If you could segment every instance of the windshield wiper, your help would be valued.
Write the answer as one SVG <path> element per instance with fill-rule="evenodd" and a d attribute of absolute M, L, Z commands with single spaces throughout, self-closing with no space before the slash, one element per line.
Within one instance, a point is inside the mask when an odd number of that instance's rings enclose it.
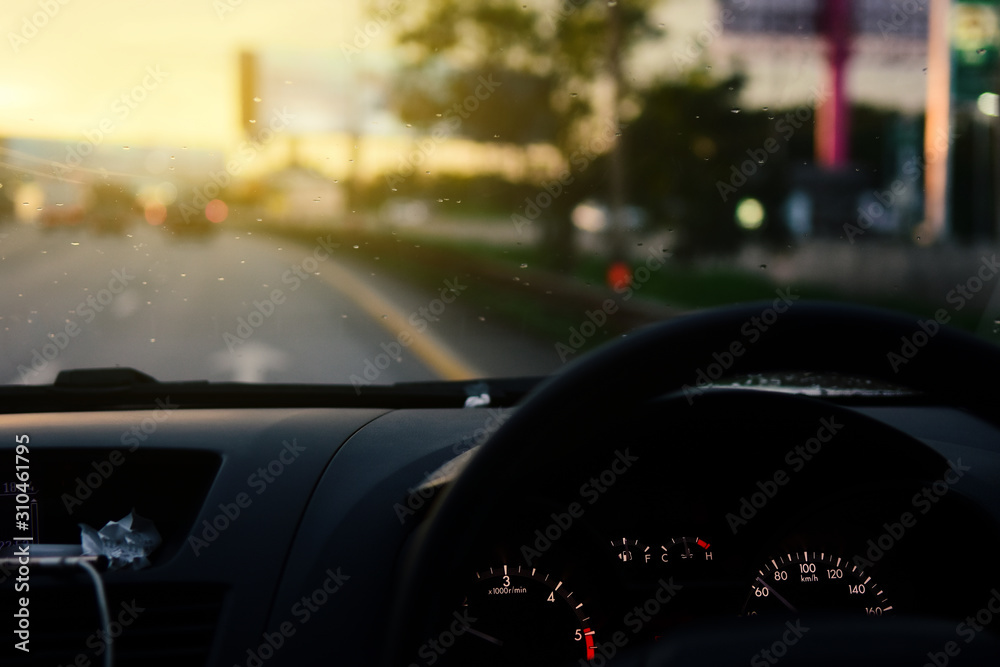
<path fill-rule="evenodd" d="M 162 382 L 132 367 L 62 370 L 52 385 L 0 385 L 0 413 L 16 413 L 156 408 L 158 400 L 170 399 L 171 403 L 186 408 L 343 407 L 394 408 L 446 408 L 485 405 L 492 407 L 511 407 L 545 378 L 532 377 L 458 381 L 407 382 L 389 385 L 252 384 L 248 383 L 196 381 Z M 470 397 L 488 397 L 488 402 L 469 401 Z"/>

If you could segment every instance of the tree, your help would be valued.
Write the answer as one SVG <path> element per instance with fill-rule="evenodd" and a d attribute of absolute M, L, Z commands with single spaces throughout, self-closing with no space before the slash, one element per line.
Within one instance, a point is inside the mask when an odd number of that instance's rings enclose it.
<path fill-rule="evenodd" d="M 660 34 L 648 21 L 652 0 L 554 0 L 542 3 L 526 0 L 412 0 L 393 23 L 396 40 L 412 59 L 394 98 L 396 109 L 410 123 L 428 128 L 440 120 L 437 115 L 466 99 L 484 75 L 500 83 L 480 112 L 466 114 L 456 131 L 470 138 L 506 141 L 522 145 L 543 142 L 557 147 L 569 171 L 575 168 L 570 158 L 584 145 L 600 118 L 618 129 L 622 107 L 630 100 L 634 108 L 638 103 L 624 73 L 629 53 L 640 41 Z M 557 197 L 546 210 L 546 239 L 553 263 L 566 267 L 572 260 L 572 227 L 568 212 L 579 197 Z M 619 208 L 625 200 L 624 162 L 619 155 L 609 166 L 611 203 Z M 620 150 L 618 140 L 609 142 L 611 155 Z"/>

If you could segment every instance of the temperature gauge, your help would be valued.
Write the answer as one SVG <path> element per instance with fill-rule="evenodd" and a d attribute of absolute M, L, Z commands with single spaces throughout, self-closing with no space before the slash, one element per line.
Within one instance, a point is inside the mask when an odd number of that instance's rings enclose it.
<path fill-rule="evenodd" d="M 676 537 L 660 547 L 658 557 L 661 563 L 669 565 L 674 565 L 686 563 L 709 563 L 713 561 L 713 554 L 710 542 L 699 537 Z"/>

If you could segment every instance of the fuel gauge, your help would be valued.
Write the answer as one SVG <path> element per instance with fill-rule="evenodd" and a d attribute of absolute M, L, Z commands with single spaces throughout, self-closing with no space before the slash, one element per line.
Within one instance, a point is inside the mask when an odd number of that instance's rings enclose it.
<path fill-rule="evenodd" d="M 647 564 L 653 561 L 655 557 L 653 550 L 648 546 L 637 540 L 623 537 L 611 540 L 611 545 L 616 557 L 623 563 L 628 564 Z"/>

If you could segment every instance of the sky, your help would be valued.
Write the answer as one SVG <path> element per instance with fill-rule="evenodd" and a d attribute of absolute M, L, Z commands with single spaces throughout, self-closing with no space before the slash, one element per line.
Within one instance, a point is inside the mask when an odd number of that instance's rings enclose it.
<path fill-rule="evenodd" d="M 379 70 L 391 60 L 391 31 L 377 28 L 367 46 L 347 56 L 341 46 L 352 43 L 370 17 L 363 15 L 360 2 L 298 0 L 5 0 L 0 26 L 5 41 L 0 47 L 0 136 L 90 140 L 105 146 L 162 145 L 232 149 L 242 138 L 238 122 L 238 53 L 247 47 L 270 54 L 271 69 L 282 74 L 263 87 L 262 116 L 272 115 L 288 103 L 303 111 L 296 120 L 296 131 L 314 132 L 337 128 L 324 126 L 323 107 L 335 108 L 346 115 L 359 96 L 349 88 L 348 68 L 362 65 Z M 739 61 L 766 75 L 752 77 L 747 96 L 750 103 L 776 106 L 801 102 L 821 77 L 821 54 L 814 52 L 765 54 L 711 45 L 720 74 Z M 639 77 L 676 73 L 672 55 L 719 13 L 715 3 L 702 0 L 670 0 L 655 12 L 669 32 L 665 42 L 642 52 L 635 68 Z M 862 60 L 850 85 L 856 97 L 917 108 L 922 104 L 921 74 L 911 66 L 896 77 L 874 76 Z M 381 134 L 398 130 L 388 116 L 367 115 L 361 120 L 363 133 Z"/>
<path fill-rule="evenodd" d="M 234 0 L 174 0 L 157 2 L 128 0 L 68 0 L 34 35 L 22 42 L 10 36 L 33 33 L 23 22 L 40 15 L 39 0 L 5 0 L 2 26 L 5 44 L 0 49 L 0 136 L 65 137 L 98 130 L 103 119 L 114 123 L 113 139 L 125 143 L 185 143 L 194 146 L 217 146 L 238 139 L 238 52 L 245 48 L 307 51 L 335 63 L 344 59 L 336 45 L 351 38 L 354 28 L 365 23 L 356 4 L 341 2 Z M 127 117 L 116 103 L 124 95 L 130 97 Z M 150 69 L 162 73 L 156 82 L 146 76 Z"/>

